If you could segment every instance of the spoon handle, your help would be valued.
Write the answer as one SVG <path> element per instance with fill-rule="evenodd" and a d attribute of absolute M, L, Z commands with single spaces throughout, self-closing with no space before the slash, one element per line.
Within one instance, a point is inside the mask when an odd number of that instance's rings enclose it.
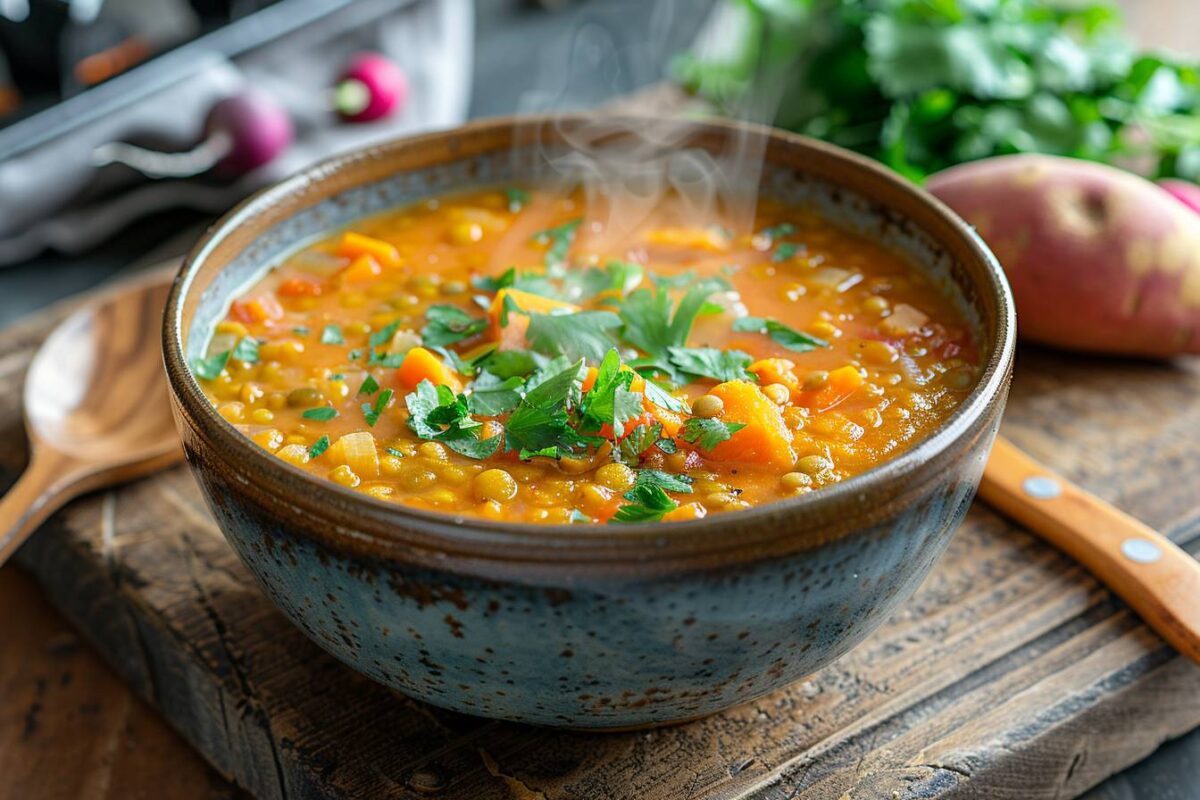
<path fill-rule="evenodd" d="M 70 491 L 70 483 L 63 484 L 63 463 L 52 458 L 40 458 L 35 455 L 24 473 L 0 500 L 0 566 L 4 565 L 26 539 L 55 511 L 76 493 Z"/>
<path fill-rule="evenodd" d="M 1002 437 L 996 439 L 978 493 L 985 502 L 1022 524 L 1081 563 L 1137 612 L 1141 619 L 1184 655 L 1200 663 L 1200 563 L 1165 537 L 1139 521 L 1062 478 L 1034 460 Z"/>

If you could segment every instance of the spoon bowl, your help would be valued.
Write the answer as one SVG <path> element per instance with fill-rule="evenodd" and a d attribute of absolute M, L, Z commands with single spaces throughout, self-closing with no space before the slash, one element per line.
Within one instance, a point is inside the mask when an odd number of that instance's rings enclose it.
<path fill-rule="evenodd" d="M 24 391 L 25 420 L 30 442 L 30 462 L 23 476 L 0 501 L 0 566 L 51 513 L 79 494 L 147 474 L 180 460 L 182 453 L 170 412 L 158 333 L 172 272 L 158 269 L 121 285 L 71 314 L 46 340 L 30 364 Z"/>

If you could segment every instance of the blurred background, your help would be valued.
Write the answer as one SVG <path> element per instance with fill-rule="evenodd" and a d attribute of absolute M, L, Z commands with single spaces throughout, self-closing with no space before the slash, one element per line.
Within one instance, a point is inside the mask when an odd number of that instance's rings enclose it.
<path fill-rule="evenodd" d="M 1115 163 L 1151 177 L 1200 178 L 1200 0 L 1124 0 L 1118 4 L 1021 0 L 281 0 L 0 0 L 0 324 L 123 272 L 181 254 L 209 222 L 254 190 L 329 155 L 382 139 L 455 125 L 473 117 L 594 106 L 637 92 L 662 92 L 663 103 L 774 122 L 867 153 L 915 180 L 955 163 L 1008 152 L 1047 152 Z M 1089 800 L 1200 798 L 1200 733 L 1192 733 L 1093 791 Z"/>

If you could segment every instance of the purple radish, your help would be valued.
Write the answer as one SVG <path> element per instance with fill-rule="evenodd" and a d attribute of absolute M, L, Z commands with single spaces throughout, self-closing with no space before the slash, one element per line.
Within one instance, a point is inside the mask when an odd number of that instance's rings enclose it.
<path fill-rule="evenodd" d="M 291 119 L 285 110 L 269 96 L 257 90 L 247 89 L 241 93 L 218 101 L 206 115 L 203 131 L 205 139 L 190 151 L 175 153 L 163 153 L 120 142 L 108 143 L 95 149 L 92 162 L 97 166 L 120 162 L 151 178 L 190 177 L 215 168 L 226 175 L 240 175 L 267 164 L 287 149 L 292 142 L 294 133 Z"/>
<path fill-rule="evenodd" d="M 1177 179 L 1165 179 L 1158 181 L 1158 185 L 1196 213 L 1200 213 L 1200 185 Z"/>
<path fill-rule="evenodd" d="M 402 108 L 408 96 L 408 83 L 404 72 L 390 60 L 377 53 L 364 53 L 355 57 L 343 72 L 334 90 L 334 108 L 344 120 L 352 122 L 367 122 L 387 116 Z"/>

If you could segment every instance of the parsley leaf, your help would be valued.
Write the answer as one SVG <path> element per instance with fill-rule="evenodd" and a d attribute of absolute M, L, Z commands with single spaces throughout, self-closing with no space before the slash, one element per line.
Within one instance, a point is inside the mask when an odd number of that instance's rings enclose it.
<path fill-rule="evenodd" d="M 737 350 L 722 350 L 715 348 L 670 347 L 667 351 L 669 360 L 671 364 L 690 377 L 708 378 L 721 382 L 736 380 L 756 380 L 755 376 L 745 369 L 752 361 L 751 357 L 745 353 Z"/>
<path fill-rule="evenodd" d="M 531 198 L 529 192 L 517 187 L 509 187 L 505 189 L 508 210 L 512 213 L 518 213 L 525 205 L 529 203 Z"/>
<path fill-rule="evenodd" d="M 249 364 L 258 362 L 259 358 L 259 342 L 252 337 L 247 336 L 242 338 L 237 344 L 232 352 L 232 357 Z"/>
<path fill-rule="evenodd" d="M 689 289 L 674 309 L 669 293 L 663 287 L 637 289 L 626 298 L 620 310 L 620 318 L 624 325 L 623 337 L 632 344 L 652 356 L 661 356 L 668 347 L 684 347 L 696 317 L 702 310 L 709 296 L 718 291 L 728 289 L 728 283 L 718 278 L 711 278 L 699 282 Z"/>
<path fill-rule="evenodd" d="M 747 426 L 742 423 L 727 423 L 717 419 L 710 419 L 695 417 L 687 419 L 681 430 L 681 436 L 687 442 L 696 444 L 701 449 L 710 451 L 719 444 L 730 439 L 733 434 Z"/>
<path fill-rule="evenodd" d="M 634 488 L 642 486 L 657 486 L 665 491 L 681 493 L 692 493 L 692 478 L 682 474 L 674 474 L 652 469 L 644 469 L 637 472 Z"/>
<path fill-rule="evenodd" d="M 785 222 L 763 229 L 758 235 L 773 243 L 795 233 L 796 229 L 794 225 L 790 223 Z"/>
<path fill-rule="evenodd" d="M 585 363 L 580 360 L 545 379 L 529 390 L 509 418 L 505 426 L 505 447 L 511 451 L 543 452 L 550 448 L 570 448 L 579 443 L 578 434 L 568 426 L 567 402 L 577 389 Z"/>
<path fill-rule="evenodd" d="M 535 233 L 532 239 L 537 243 L 550 246 L 544 256 L 544 263 L 548 269 L 557 269 L 565 265 L 568 252 L 575 238 L 577 230 L 583 219 L 574 219 L 557 226 Z"/>
<path fill-rule="evenodd" d="M 306 419 L 310 419 L 320 421 L 328 421 L 338 416 L 338 411 L 332 407 L 324 406 L 320 407 L 310 408 L 304 411 L 301 416 Z"/>
<path fill-rule="evenodd" d="M 644 390 L 645 398 L 655 405 L 673 412 L 681 412 L 685 410 L 686 406 L 683 402 L 668 392 L 650 379 L 646 379 Z"/>
<path fill-rule="evenodd" d="M 325 344 L 338 345 L 344 344 L 344 338 L 342 330 L 337 324 L 331 324 L 323 327 L 320 339 L 321 343 Z"/>
<path fill-rule="evenodd" d="M 379 384 L 373 376 L 367 375 L 360 386 L 356 394 L 361 395 L 365 394 L 369 395 L 374 393 L 380 389 Z"/>
<path fill-rule="evenodd" d="M 495 436 L 485 439 L 477 438 L 482 424 L 470 417 L 467 397 L 461 393 L 457 395 L 445 385 L 435 386 L 426 378 L 404 399 L 409 412 L 408 424 L 411 430 L 421 438 L 440 442 L 461 455 L 477 460 L 488 458 L 497 451 L 503 437 Z"/>
<path fill-rule="evenodd" d="M 639 417 L 644 413 L 643 395 L 639 392 L 633 392 L 618 384 L 614 392 L 613 405 L 614 411 L 612 425 L 614 435 L 618 439 L 624 435 L 626 423 Z"/>
<path fill-rule="evenodd" d="M 310 460 L 318 457 L 327 450 L 331 443 L 329 436 L 323 434 L 319 439 L 315 441 L 308 451 L 308 456 Z"/>
<path fill-rule="evenodd" d="M 584 394 L 580 404 L 580 429 L 587 432 L 597 432 L 606 424 L 612 426 L 615 433 L 617 412 L 616 395 L 618 389 L 626 389 L 632 381 L 633 375 L 627 370 L 622 370 L 619 352 L 614 348 L 608 350 L 599 364 L 596 376 L 589 391 Z"/>
<path fill-rule="evenodd" d="M 660 486 L 654 485 L 636 486 L 622 496 L 631 504 L 621 505 L 612 518 L 611 522 L 644 522 L 661 520 L 665 514 L 678 508 L 679 504 L 667 494 Z"/>
<path fill-rule="evenodd" d="M 370 402 L 362 404 L 362 409 L 365 420 L 369 426 L 374 427 L 380 417 L 390 401 L 394 393 L 390 388 L 382 391 L 377 397 L 373 406 Z"/>
<path fill-rule="evenodd" d="M 194 359 L 192 365 L 193 371 L 197 377 L 207 381 L 215 380 L 223 372 L 232 352 L 227 350 L 207 357 Z"/>
<path fill-rule="evenodd" d="M 732 330 L 743 332 L 755 332 L 769 335 L 775 342 L 790 350 L 797 352 L 806 352 L 830 346 L 826 341 L 789 327 L 773 319 L 747 316 L 737 319 L 733 322 Z"/>
<path fill-rule="evenodd" d="M 368 340 L 371 348 L 379 347 L 390 342 L 400 325 L 399 321 L 395 321 L 385 326 L 377 331 L 371 333 Z"/>
<path fill-rule="evenodd" d="M 471 413 L 483 416 L 495 416 L 510 411 L 517 406 L 521 399 L 521 388 L 524 382 L 520 377 L 514 376 L 502 379 L 489 371 L 485 371 L 472 383 L 471 392 L 468 396 L 468 407 Z"/>
<path fill-rule="evenodd" d="M 547 355 L 561 355 L 573 360 L 582 358 L 594 362 L 599 362 L 613 345 L 613 338 L 609 332 L 621 326 L 621 319 L 610 311 L 582 311 L 568 314 L 544 314 L 528 312 L 529 324 L 524 336 L 533 349 Z"/>
<path fill-rule="evenodd" d="M 602 293 L 610 292 L 623 296 L 630 292 L 642 282 L 644 271 L 638 263 L 619 261 L 610 261 L 602 268 L 593 266 L 583 270 L 574 270 L 564 275 L 562 297 L 575 301 L 591 299 Z"/>
<path fill-rule="evenodd" d="M 772 256 L 773 262 L 782 262 L 792 258 L 801 250 L 801 246 L 789 242 L 785 242 L 778 245 Z"/>
<path fill-rule="evenodd" d="M 431 347 L 440 347 L 472 337 L 484 331 L 488 324 L 486 319 L 472 317 L 459 307 L 451 305 L 435 305 L 428 308 L 426 315 L 428 323 L 421 332 L 424 345 Z"/>

